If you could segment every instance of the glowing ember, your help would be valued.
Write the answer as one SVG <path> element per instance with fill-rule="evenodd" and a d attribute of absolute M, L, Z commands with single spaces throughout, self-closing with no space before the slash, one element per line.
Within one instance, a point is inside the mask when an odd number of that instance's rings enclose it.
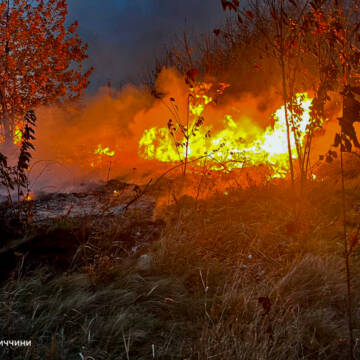
<path fill-rule="evenodd" d="M 273 173 L 272 177 L 284 177 L 289 169 L 285 114 L 284 105 L 273 114 L 274 126 L 270 126 L 263 130 L 245 115 L 235 119 L 230 115 L 225 115 L 223 121 L 223 128 L 214 134 L 211 125 L 203 124 L 195 136 L 190 137 L 189 142 L 188 156 L 189 160 L 200 158 L 206 154 L 211 163 L 210 169 L 228 172 L 236 168 L 242 168 L 251 166 L 266 165 L 271 168 Z M 154 159 L 164 162 L 177 162 L 184 158 L 185 147 L 176 146 L 168 128 L 160 128 L 154 127 L 144 131 L 143 135 L 139 142 L 139 155 L 145 159 Z M 292 118 L 296 120 L 298 131 L 298 140 L 301 145 L 306 137 L 308 126 L 310 122 L 310 108 L 313 100 L 307 97 L 307 93 L 297 94 L 295 104 L 293 104 L 294 114 Z M 195 106 L 189 105 L 190 114 L 193 122 L 202 115 L 206 105 L 213 100 L 209 97 L 201 95 L 195 98 L 202 98 L 201 103 Z M 292 131 L 290 137 L 293 158 L 297 158 L 295 138 Z M 288 110 L 289 118 L 293 115 Z"/>

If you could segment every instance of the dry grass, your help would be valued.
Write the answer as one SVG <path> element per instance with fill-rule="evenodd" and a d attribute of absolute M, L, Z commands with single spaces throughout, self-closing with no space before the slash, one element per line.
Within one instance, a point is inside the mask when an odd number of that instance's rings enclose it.
<path fill-rule="evenodd" d="M 148 247 L 146 258 L 130 257 L 108 265 L 102 261 L 95 281 L 86 267 L 67 273 L 55 276 L 43 268 L 20 278 L 15 276 L 2 286 L 0 296 L 0 318 L 1 338 L 33 339 L 33 347 L 10 351 L 6 348 L 0 359 L 265 359 L 347 359 L 346 291 L 341 233 L 340 185 L 334 175 L 321 181 L 307 185 L 301 198 L 285 184 L 268 184 L 260 187 L 230 190 L 227 195 L 218 193 L 210 198 L 196 201 L 188 196 L 178 199 L 176 203 L 158 211 L 158 215 L 166 219 L 167 225 L 160 240 Z M 348 172 L 347 182 L 348 229 L 357 226 L 360 200 L 358 194 L 359 180 L 358 172 Z M 359 280 L 355 275 L 360 269 L 358 249 L 352 256 L 355 353 L 360 358 Z"/>

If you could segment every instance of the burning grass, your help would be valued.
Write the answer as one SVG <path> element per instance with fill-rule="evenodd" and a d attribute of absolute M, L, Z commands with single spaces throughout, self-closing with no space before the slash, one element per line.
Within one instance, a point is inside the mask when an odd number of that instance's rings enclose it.
<path fill-rule="evenodd" d="M 76 266 L 56 275 L 48 268 L 41 267 L 29 273 L 15 271 L 10 279 L 2 285 L 0 296 L 2 338 L 16 338 L 33 339 L 32 348 L 5 350 L 1 359 L 90 359 L 295 359 L 304 358 L 347 359 L 346 290 L 343 255 L 340 192 L 341 188 L 334 165 L 329 177 L 307 184 L 301 197 L 285 182 L 231 189 L 197 199 L 188 195 L 171 197 L 171 204 L 157 209 L 156 216 L 165 220 L 166 226 L 160 238 L 137 253 L 113 256 L 117 248 L 109 246 L 120 240 L 119 221 L 104 222 L 104 232 L 92 241 L 93 250 L 76 258 Z M 346 174 L 346 188 L 349 229 L 356 226 L 360 204 L 358 163 L 350 155 L 346 167 L 354 169 Z M 354 314 L 358 312 L 360 303 L 358 278 L 354 276 L 352 293 Z M 360 322 L 358 317 L 354 316 L 355 353 L 359 357 Z M 356 247 L 352 257 L 352 270 L 354 274 L 359 270 L 358 251 Z M 160 189 L 151 189 L 155 197 L 169 189 L 160 184 Z M 130 210 L 128 218 L 142 219 L 140 212 Z"/>

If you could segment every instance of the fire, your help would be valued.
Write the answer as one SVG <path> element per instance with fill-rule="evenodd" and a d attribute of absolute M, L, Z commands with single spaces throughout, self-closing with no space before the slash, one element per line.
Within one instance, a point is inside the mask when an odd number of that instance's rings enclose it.
<path fill-rule="evenodd" d="M 104 147 L 104 149 L 100 143 L 96 149 L 95 148 L 94 155 L 96 155 L 96 159 L 92 161 L 91 161 L 90 165 L 91 167 L 95 167 L 101 165 L 104 156 L 108 157 L 110 159 L 115 156 L 115 151 L 110 149 L 109 147 Z"/>
<path fill-rule="evenodd" d="M 34 200 L 34 195 L 30 193 L 31 194 L 27 194 L 24 199 L 26 201 L 30 201 Z"/>
<path fill-rule="evenodd" d="M 222 121 L 223 125 L 219 131 L 213 134 L 213 127 L 205 123 L 200 126 L 197 133 L 193 136 L 189 136 L 188 159 L 190 161 L 205 157 L 210 160 L 209 165 L 210 169 L 228 172 L 234 169 L 262 165 L 267 165 L 272 171 L 272 177 L 285 177 L 288 171 L 288 151 L 285 112 L 285 106 L 281 106 L 272 116 L 274 122 L 274 126 L 268 126 L 265 130 L 256 125 L 251 119 L 245 116 L 235 117 L 229 114 L 225 115 Z M 154 159 L 164 162 L 176 162 L 183 161 L 186 149 L 184 145 L 176 141 L 171 127 L 167 128 L 154 127 L 145 130 L 139 142 L 139 155 L 145 159 Z M 298 142 L 303 145 L 311 119 L 311 110 L 312 100 L 307 93 L 299 93 L 293 106 L 294 115 L 288 110 L 289 118 L 296 119 L 298 131 Z M 202 100 L 197 104 L 189 104 L 189 112 L 192 123 L 190 129 L 194 127 L 195 122 L 201 117 L 207 105 L 213 101 L 211 97 L 201 94 L 194 97 L 198 100 Z M 293 158 L 297 158 L 295 137 L 291 131 L 290 140 Z"/>
<path fill-rule="evenodd" d="M 111 157 L 113 157 L 115 155 L 115 151 L 109 149 L 111 148 L 108 147 L 102 148 L 102 146 L 103 145 L 99 144 L 97 149 L 94 152 L 95 155 L 105 155 Z"/>
<path fill-rule="evenodd" d="M 16 145 L 20 145 L 22 140 L 22 131 L 18 125 L 16 125 L 14 131 L 13 139 L 13 143 Z"/>

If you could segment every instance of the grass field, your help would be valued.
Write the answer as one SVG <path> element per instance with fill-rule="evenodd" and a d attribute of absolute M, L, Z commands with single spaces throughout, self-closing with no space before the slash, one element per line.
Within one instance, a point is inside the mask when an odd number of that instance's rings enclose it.
<path fill-rule="evenodd" d="M 1 286 L 0 299 L 0 339 L 32 339 L 32 347 L 11 349 L 4 346 L 0 359 L 247 359 L 348 359 L 348 340 L 341 198 L 341 186 L 338 167 L 335 163 L 328 166 L 321 179 L 307 184 L 301 195 L 287 183 L 281 182 L 217 192 L 197 200 L 189 196 L 178 197 L 168 205 L 158 206 L 155 216 L 165 220 L 166 226 L 158 239 L 134 255 L 114 257 L 112 251 L 114 242 L 118 241 L 115 222 L 107 227 L 96 245 L 97 252 L 79 257 L 69 270 L 55 272 L 51 267 L 40 264 L 29 271 L 19 262 L 17 268 Z M 349 232 L 358 227 L 360 208 L 360 174 L 358 162 L 348 162 L 346 166 L 346 188 L 347 228 Z M 360 281 L 358 275 L 360 268 L 358 247 L 351 256 L 354 351 L 356 358 L 360 358 Z M 140 216 L 129 212 L 127 216 Z"/>

